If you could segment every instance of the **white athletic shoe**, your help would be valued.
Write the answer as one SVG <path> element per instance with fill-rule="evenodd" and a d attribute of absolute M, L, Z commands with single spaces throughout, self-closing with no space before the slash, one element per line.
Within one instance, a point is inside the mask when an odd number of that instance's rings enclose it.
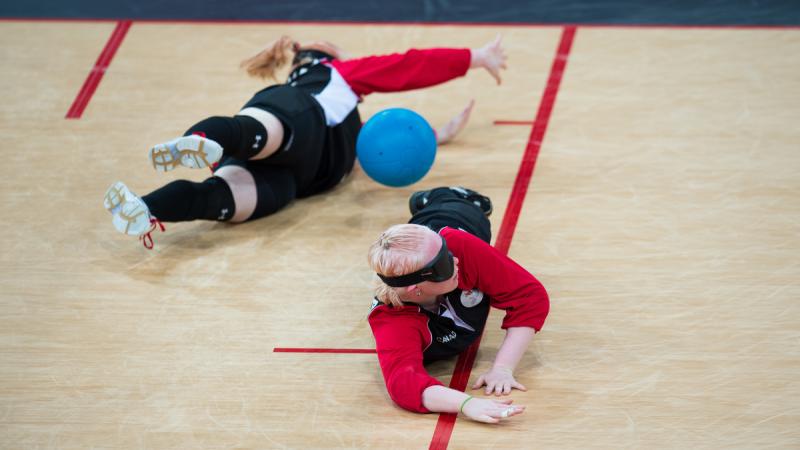
<path fill-rule="evenodd" d="M 117 230 L 125 234 L 130 235 L 140 236 L 148 232 L 151 228 L 151 216 L 147 205 L 137 196 L 130 191 L 123 182 L 117 182 L 110 186 L 104 196 L 104 206 L 112 215 L 112 223 Z"/>
<path fill-rule="evenodd" d="M 221 159 L 224 150 L 216 141 L 197 135 L 190 135 L 177 138 L 165 143 L 159 144 L 150 149 L 149 156 L 155 170 L 166 172 L 172 170 L 179 165 L 189 168 L 197 169 L 210 167 Z"/>

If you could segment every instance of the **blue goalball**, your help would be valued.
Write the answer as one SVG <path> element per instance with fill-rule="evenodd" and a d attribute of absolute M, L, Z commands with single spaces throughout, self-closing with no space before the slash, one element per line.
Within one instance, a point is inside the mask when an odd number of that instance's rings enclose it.
<path fill-rule="evenodd" d="M 357 138 L 356 151 L 359 163 L 368 176 L 379 183 L 392 187 L 402 187 L 415 183 L 425 176 L 434 162 L 437 147 L 435 132 L 423 117 L 411 110 L 400 108 L 391 108 L 379 112 L 370 118 L 363 126 Z"/>

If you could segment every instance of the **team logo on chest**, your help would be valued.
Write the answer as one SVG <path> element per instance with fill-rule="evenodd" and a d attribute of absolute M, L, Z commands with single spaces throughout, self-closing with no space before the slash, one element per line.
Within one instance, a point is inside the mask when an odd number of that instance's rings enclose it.
<path fill-rule="evenodd" d="M 469 308 L 473 307 L 477 305 L 482 301 L 484 294 L 480 291 L 476 289 L 474 289 L 467 291 L 462 291 L 460 298 L 460 300 L 463 306 Z"/>
<path fill-rule="evenodd" d="M 438 336 L 437 335 L 436 340 L 441 343 L 447 343 L 457 338 L 457 333 L 454 331 L 449 331 L 451 332 L 446 335 L 442 336 Z"/>

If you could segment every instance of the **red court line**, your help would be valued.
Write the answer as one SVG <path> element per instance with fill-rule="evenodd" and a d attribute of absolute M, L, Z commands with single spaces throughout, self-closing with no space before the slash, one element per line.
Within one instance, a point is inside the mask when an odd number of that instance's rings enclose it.
<path fill-rule="evenodd" d="M 291 353 L 328 353 L 351 354 L 355 353 L 358 354 L 376 354 L 376 349 L 362 349 L 330 348 L 285 348 L 275 347 L 272 352 Z"/>
<path fill-rule="evenodd" d="M 118 22 L 103 50 L 99 56 L 94 66 L 91 70 L 65 117 L 68 119 L 80 119 L 85 109 L 92 97 L 110 63 L 132 24 L 131 20 L 124 20 Z"/>
<path fill-rule="evenodd" d="M 496 120 L 492 122 L 495 125 L 524 125 L 529 126 L 534 124 L 534 122 L 532 121 L 524 121 L 502 120 Z"/>
<path fill-rule="evenodd" d="M 577 27 L 565 27 L 562 33 L 560 44 L 552 65 L 550 73 L 529 138 L 512 191 L 506 211 L 494 246 L 503 253 L 508 253 L 511 241 L 527 191 L 555 102 Z"/>
<path fill-rule="evenodd" d="M 494 246 L 502 253 L 507 255 L 539 152 L 549 121 L 566 65 L 577 28 L 569 25 L 563 29 L 561 38 L 532 129 L 518 172 L 504 217 Z M 449 387 L 461 391 L 466 389 L 475 358 L 480 342 L 480 338 L 458 357 Z M 440 414 L 429 448 L 433 450 L 442 450 L 446 449 L 450 439 L 457 415 L 453 414 Z"/>

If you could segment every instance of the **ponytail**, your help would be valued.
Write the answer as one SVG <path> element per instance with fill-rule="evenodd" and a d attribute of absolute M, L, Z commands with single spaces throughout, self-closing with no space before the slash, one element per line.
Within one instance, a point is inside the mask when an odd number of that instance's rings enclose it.
<path fill-rule="evenodd" d="M 270 44 L 263 50 L 254 56 L 244 60 L 240 63 L 240 67 L 246 70 L 249 76 L 256 77 L 264 79 L 269 78 L 275 79 L 275 72 L 287 63 L 299 48 L 299 44 L 291 39 L 289 36 L 284 35 Z"/>
<path fill-rule="evenodd" d="M 403 307 L 403 302 L 397 290 L 399 288 L 393 288 L 387 285 L 378 279 L 376 282 L 375 293 L 375 297 L 381 302 L 385 304 L 391 305 L 395 307 Z"/>

